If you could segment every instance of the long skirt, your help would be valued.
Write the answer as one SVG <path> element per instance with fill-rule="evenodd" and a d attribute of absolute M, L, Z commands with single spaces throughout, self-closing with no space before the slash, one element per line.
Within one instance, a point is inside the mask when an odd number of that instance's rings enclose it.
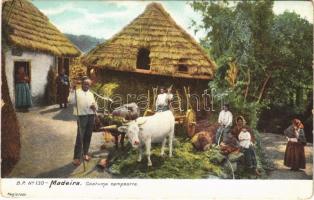
<path fill-rule="evenodd" d="M 250 168 L 256 168 L 257 166 L 256 156 L 254 148 L 251 146 L 248 148 L 241 148 L 241 151 L 244 155 L 245 162 L 247 167 Z"/>
<path fill-rule="evenodd" d="M 68 101 L 69 92 L 69 88 L 68 86 L 58 85 L 57 90 L 57 102 L 58 104 L 62 104 L 65 103 L 65 105 Z"/>
<path fill-rule="evenodd" d="M 297 169 L 302 168 L 300 169 L 305 169 L 305 157 L 304 148 L 304 144 L 303 144 L 299 142 L 290 142 L 290 140 L 287 144 L 285 154 L 284 161 L 284 165 L 292 168 L 293 169 Z"/>
<path fill-rule="evenodd" d="M 30 90 L 28 83 L 17 83 L 15 89 L 15 94 L 16 92 L 15 99 L 15 104 L 17 108 L 26 108 L 31 106 L 32 105 L 32 101 L 31 97 Z"/>

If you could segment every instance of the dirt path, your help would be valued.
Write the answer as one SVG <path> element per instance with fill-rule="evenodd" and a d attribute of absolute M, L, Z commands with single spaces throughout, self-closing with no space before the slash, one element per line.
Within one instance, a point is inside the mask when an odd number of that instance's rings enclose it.
<path fill-rule="evenodd" d="M 284 166 L 283 162 L 286 145 L 287 142 L 285 137 L 283 135 L 268 133 L 262 133 L 261 136 L 261 141 L 269 158 L 273 161 L 276 168 L 275 170 L 270 172 L 268 179 L 312 179 L 313 173 L 313 145 L 309 143 L 305 146 L 306 165 L 306 169 L 295 172 L 290 170 L 291 169 L 285 166 Z"/>
<path fill-rule="evenodd" d="M 63 178 L 70 177 L 111 178 L 110 174 L 107 173 L 100 170 L 95 166 L 99 159 L 100 158 L 94 158 L 89 162 L 87 164 L 87 169 L 85 173 L 83 173 L 83 164 L 76 168 L 71 164 L 73 157 L 73 151 L 76 135 L 76 118 L 72 115 L 73 111 L 73 108 L 61 109 L 56 105 L 47 107 L 33 108 L 29 113 L 17 113 L 21 129 L 21 151 L 20 160 L 8 177 L 36 177 L 40 178 L 49 177 L 58 177 Z M 103 137 L 101 133 L 94 133 L 92 137 L 90 151 L 96 155 L 106 155 L 106 151 L 100 151 L 100 146 L 103 141 Z"/>
<path fill-rule="evenodd" d="M 96 167 L 98 160 L 97 156 L 104 157 L 108 153 L 104 150 L 100 151 L 100 147 L 103 143 L 103 137 L 101 133 L 93 133 L 90 150 L 96 157 L 86 164 L 86 171 L 83 173 L 83 164 L 76 168 L 71 164 L 73 156 L 73 151 L 76 134 L 76 119 L 72 114 L 74 108 L 60 109 L 56 106 L 49 106 L 47 107 L 33 108 L 29 113 L 17 113 L 21 129 L 21 151 L 20 160 L 9 176 L 9 177 L 30 178 L 39 177 L 37 178 L 54 177 L 65 178 L 69 177 L 84 178 L 113 178 L 110 174 L 101 170 Z M 283 162 L 286 140 L 283 135 L 264 133 L 261 136 L 261 141 L 269 158 L 275 163 L 276 170 L 270 172 L 268 179 L 312 179 L 313 171 L 312 144 L 308 143 L 305 148 L 306 158 L 306 169 L 301 171 L 295 172 L 284 166 Z"/>

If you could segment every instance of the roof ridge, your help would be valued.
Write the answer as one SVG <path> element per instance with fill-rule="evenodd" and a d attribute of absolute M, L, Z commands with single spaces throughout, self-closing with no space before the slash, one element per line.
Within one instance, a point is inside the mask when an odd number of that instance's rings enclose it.
<path fill-rule="evenodd" d="M 152 2 L 154 3 L 150 3 L 146 8 L 146 9 L 150 9 L 153 7 L 159 9 L 164 16 L 165 17 L 171 22 L 171 24 L 175 26 L 180 32 L 184 34 L 184 36 L 189 37 L 186 39 L 189 39 L 196 48 L 201 51 L 202 54 L 204 54 L 204 56 L 212 65 L 216 67 L 216 65 L 209 57 L 209 56 L 205 50 L 198 44 L 197 45 L 197 41 L 179 25 L 178 25 L 168 12 L 165 10 L 161 3 L 160 3 Z"/>

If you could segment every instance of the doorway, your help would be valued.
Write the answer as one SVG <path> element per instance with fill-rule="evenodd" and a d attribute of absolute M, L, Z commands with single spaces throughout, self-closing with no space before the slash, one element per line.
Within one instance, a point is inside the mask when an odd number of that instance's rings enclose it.
<path fill-rule="evenodd" d="M 29 83 L 32 83 L 31 82 L 31 75 L 30 62 L 28 61 L 14 61 L 14 82 L 15 84 L 17 80 L 16 79 L 18 73 L 18 69 L 21 67 L 23 67 L 25 72 L 25 74 L 29 79 Z M 28 84 L 30 85 L 32 84 L 30 84 Z"/>
<path fill-rule="evenodd" d="M 59 56 L 57 60 L 58 64 L 58 73 L 60 73 L 61 69 L 64 68 L 65 70 L 65 75 L 66 73 L 69 77 L 69 73 L 70 59 L 68 58 L 60 57 Z"/>

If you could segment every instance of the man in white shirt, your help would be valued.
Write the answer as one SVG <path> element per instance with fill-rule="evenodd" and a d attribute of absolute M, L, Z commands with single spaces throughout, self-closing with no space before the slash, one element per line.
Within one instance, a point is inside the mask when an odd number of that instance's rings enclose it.
<path fill-rule="evenodd" d="M 70 93 L 69 99 L 69 103 L 74 104 L 75 108 L 73 114 L 78 116 L 78 126 L 76 139 L 74 151 L 74 157 L 73 164 L 77 166 L 81 164 L 80 160 L 82 153 L 82 147 L 83 149 L 83 159 L 88 161 L 92 158 L 88 154 L 94 123 L 94 120 L 97 108 L 97 104 L 95 100 L 94 96 L 89 90 L 91 84 L 91 80 L 87 78 L 82 80 L 82 88 L 77 90 L 75 84 Z"/>
<path fill-rule="evenodd" d="M 223 109 L 219 114 L 218 122 L 220 126 L 217 131 L 216 136 L 216 144 L 220 144 L 228 134 L 230 131 L 232 124 L 233 117 L 231 112 L 229 110 L 229 105 L 227 104 L 226 103 L 223 107 Z"/>
<path fill-rule="evenodd" d="M 158 112 L 162 112 L 170 109 L 170 103 L 173 98 L 173 95 L 171 93 L 171 88 L 168 89 L 167 93 L 164 92 L 164 88 L 162 88 L 160 89 L 160 93 L 157 97 L 156 104 L 156 111 Z"/>

